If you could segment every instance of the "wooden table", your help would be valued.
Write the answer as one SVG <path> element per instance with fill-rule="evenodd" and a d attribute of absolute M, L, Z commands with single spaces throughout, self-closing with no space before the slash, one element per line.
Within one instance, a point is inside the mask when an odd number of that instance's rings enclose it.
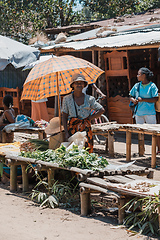
<path fill-rule="evenodd" d="M 88 177 L 85 181 L 80 183 L 80 189 L 81 209 L 81 215 L 84 216 L 90 214 L 91 210 L 90 194 L 93 193 L 102 193 L 108 195 L 112 195 L 116 200 L 117 198 L 118 212 L 118 220 L 119 224 L 123 224 L 123 221 L 125 217 L 125 208 L 122 207 L 130 200 L 135 197 L 142 198 L 146 197 L 148 194 L 141 192 L 131 191 L 126 188 L 120 188 L 116 187 L 120 184 L 123 185 L 123 184 L 128 183 L 134 180 L 139 180 L 144 182 L 146 179 L 145 177 L 134 175 L 130 174 L 132 175 L 127 175 L 123 176 L 115 175 L 114 178 L 108 176 L 104 178 Z M 160 186 L 160 181 L 156 181 Z M 154 199 L 154 195 L 150 195 L 153 197 Z M 154 180 L 150 180 L 151 182 Z M 160 223 L 159 221 L 159 225 L 160 227 Z M 160 213 L 159 216 L 160 218 Z"/>
<path fill-rule="evenodd" d="M 31 128 L 18 129 L 14 129 L 16 130 L 12 131 L 13 133 L 16 132 L 31 134 L 38 134 L 39 139 L 43 139 L 46 138 L 45 128 L 29 127 Z M 7 134 L 9 134 L 4 130 L 2 130 L 2 143 L 6 143 Z"/>
<path fill-rule="evenodd" d="M 28 164 L 34 164 L 34 168 L 38 171 L 47 171 L 48 177 L 48 186 L 52 186 L 54 179 L 54 174 L 56 169 L 64 169 L 76 173 L 77 178 L 80 182 L 81 213 L 83 216 L 88 214 L 90 210 L 90 193 L 95 192 L 103 193 L 107 194 L 111 194 L 117 198 L 119 202 L 119 223 L 123 222 L 124 215 L 124 211 L 120 208 L 125 204 L 125 200 L 124 196 L 120 196 L 111 185 L 109 189 L 108 182 L 119 183 L 125 183 L 132 179 L 139 179 L 145 177 L 149 178 L 153 178 L 153 170 L 148 168 L 134 165 L 124 168 L 120 170 L 109 170 L 105 169 L 100 171 L 86 170 L 74 167 L 70 167 L 66 168 L 62 167 L 55 163 L 49 162 L 18 156 L 18 152 L 15 156 L 8 154 L 1 154 L 0 156 L 3 161 L 6 165 L 10 167 L 10 191 L 14 192 L 17 191 L 17 166 L 21 164 L 22 174 L 22 186 L 23 192 L 29 191 L 29 182 L 28 175 L 26 171 Z"/>
<path fill-rule="evenodd" d="M 107 139 L 108 137 L 108 143 L 109 153 L 112 158 L 114 155 L 114 134 L 113 134 L 115 131 L 126 132 L 126 161 L 131 161 L 131 139 L 132 133 L 138 133 L 139 156 L 143 156 L 144 152 L 144 134 L 151 135 L 152 137 L 152 144 L 151 163 L 151 167 L 154 168 L 156 167 L 156 153 L 157 137 L 160 137 L 160 124 L 119 124 L 113 123 L 115 124 L 106 123 L 102 123 L 104 124 L 98 124 L 92 125 L 92 130 L 94 134 L 104 135 Z"/>
<path fill-rule="evenodd" d="M 118 171 L 116 170 L 107 170 L 95 171 L 87 169 L 85 170 L 79 168 L 73 167 L 66 168 L 62 167 L 60 167 L 57 163 L 47 162 L 30 158 L 29 158 L 18 156 L 18 153 L 15 155 L 7 153 L 2 155 L 0 155 L 4 160 L 3 161 L 6 165 L 10 167 L 10 190 L 12 191 L 16 191 L 17 189 L 17 166 L 21 164 L 22 172 L 22 178 L 23 192 L 28 191 L 29 187 L 28 178 L 26 171 L 28 164 L 34 164 L 34 168 L 38 171 L 47 171 L 48 175 L 48 181 L 49 185 L 51 185 L 54 179 L 54 173 L 55 169 L 64 169 L 70 171 L 75 172 L 77 177 L 79 181 L 83 181 L 88 177 L 96 177 L 101 178 L 107 176 L 113 177 L 114 175 L 118 175 L 120 176 L 132 174 L 142 176 L 146 176 L 150 178 L 153 178 L 153 170 L 146 168 L 147 167 L 133 166 L 133 165 L 127 168 L 123 168 L 123 169 Z"/>

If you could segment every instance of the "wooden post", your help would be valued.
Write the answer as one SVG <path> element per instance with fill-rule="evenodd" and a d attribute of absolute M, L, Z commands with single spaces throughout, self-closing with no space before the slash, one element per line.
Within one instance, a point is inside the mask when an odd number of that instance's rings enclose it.
<path fill-rule="evenodd" d="M 98 51 L 98 67 L 101 68 L 101 51 Z M 101 86 L 101 82 L 99 77 L 98 79 L 98 88 L 102 87 Z"/>
<path fill-rule="evenodd" d="M 90 195 L 90 193 L 85 193 L 81 192 L 80 194 L 81 204 L 81 216 L 87 216 L 91 211 Z"/>
<path fill-rule="evenodd" d="M 159 226 L 159 230 L 160 228 L 160 207 L 158 207 L 158 216 Z"/>
<path fill-rule="evenodd" d="M 43 131 L 43 138 L 44 140 L 47 136 L 48 135 L 44 132 L 46 131 Z"/>
<path fill-rule="evenodd" d="M 156 150 L 157 136 L 156 135 L 152 135 L 152 156 L 151 163 L 151 167 L 154 168 L 156 167 Z"/>
<path fill-rule="evenodd" d="M 61 110 L 60 106 L 61 108 L 60 103 L 60 99 L 59 86 L 59 79 L 58 72 L 56 72 L 57 88 L 58 102 L 58 112 L 59 120 L 60 128 L 60 132 L 62 132 L 61 119 Z"/>
<path fill-rule="evenodd" d="M 144 134 L 143 133 L 139 133 L 138 136 L 138 140 L 139 152 L 139 156 L 143 156 L 145 151 L 144 144 Z"/>
<path fill-rule="evenodd" d="M 125 215 L 125 208 L 122 207 L 124 206 L 126 201 L 124 200 L 126 200 L 125 197 L 126 196 L 121 196 L 121 198 L 119 198 L 118 213 L 118 222 L 119 224 L 123 224 L 123 222 Z"/>
<path fill-rule="evenodd" d="M 58 96 L 55 96 L 54 110 L 54 117 L 58 117 Z"/>
<path fill-rule="evenodd" d="M 105 152 L 108 153 L 108 136 L 106 136 L 106 143 L 105 148 Z"/>
<path fill-rule="evenodd" d="M 131 132 L 127 131 L 126 132 L 126 160 L 127 162 L 131 161 Z"/>
<path fill-rule="evenodd" d="M 17 191 L 17 165 L 11 165 L 10 168 L 10 191 L 14 192 Z"/>
<path fill-rule="evenodd" d="M 47 172 L 48 174 L 48 186 L 51 187 L 52 187 L 54 180 L 54 173 L 55 171 L 53 169 L 49 168 Z"/>
<path fill-rule="evenodd" d="M 108 132 L 108 141 L 109 155 L 110 157 L 114 157 L 114 136 L 113 132 L 109 131 Z"/>
<path fill-rule="evenodd" d="M 43 132 L 39 131 L 38 134 L 40 140 L 43 140 Z"/>
<path fill-rule="evenodd" d="M 4 132 L 2 129 L 2 143 L 6 143 L 7 134 L 5 130 Z"/>
<path fill-rule="evenodd" d="M 21 165 L 22 173 L 22 178 L 23 192 L 27 192 L 29 189 L 28 175 L 26 171 L 27 164 L 26 166 L 26 164 L 22 164 L 24 165 Z"/>
<path fill-rule="evenodd" d="M 92 50 L 92 63 L 95 64 L 95 52 L 96 51 Z M 92 96 L 95 96 L 95 90 L 92 86 Z"/>

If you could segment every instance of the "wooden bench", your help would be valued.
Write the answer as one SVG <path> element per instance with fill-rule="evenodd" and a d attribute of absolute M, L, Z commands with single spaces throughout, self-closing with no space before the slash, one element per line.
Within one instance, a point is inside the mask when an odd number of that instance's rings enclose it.
<path fill-rule="evenodd" d="M 86 216 L 91 213 L 91 207 L 90 194 L 93 193 L 103 193 L 105 197 L 105 195 L 109 195 L 113 197 L 117 203 L 118 207 L 118 223 L 122 225 L 125 217 L 125 210 L 124 206 L 127 202 L 133 198 L 137 197 L 140 198 L 144 198 L 148 196 L 152 196 L 154 199 L 155 195 L 152 193 L 144 193 L 139 191 L 130 190 L 127 188 L 123 188 L 123 184 L 127 184 L 127 185 L 135 180 L 140 180 L 140 182 L 146 182 L 147 178 L 140 176 L 134 175 L 130 174 L 132 175 L 118 176 L 120 175 L 114 175 L 114 177 L 108 176 L 102 179 L 103 178 L 90 177 L 85 180 L 85 181 L 80 183 L 80 188 L 81 210 L 81 214 L 82 216 Z M 159 185 L 160 185 L 160 181 L 155 181 L 151 179 L 151 180 L 147 179 L 152 183 L 154 184 L 155 182 Z M 160 227 L 160 223 L 159 221 L 159 225 Z M 160 218 L 160 213 L 159 216 Z"/>
<path fill-rule="evenodd" d="M 43 139 L 46 138 L 45 128 L 41 128 L 31 127 L 30 128 L 22 129 L 16 129 L 13 131 L 12 131 L 13 133 L 16 132 L 31 134 L 38 134 L 39 139 Z M 8 133 L 4 130 L 2 130 L 2 143 L 6 143 L 7 135 Z"/>
<path fill-rule="evenodd" d="M 144 134 L 153 136 L 152 137 L 152 142 L 151 163 L 151 167 L 154 168 L 156 167 L 156 155 L 157 137 L 160 137 L 160 124 L 130 124 L 105 123 L 101 124 L 96 124 L 92 125 L 92 128 L 93 134 L 101 135 L 106 137 L 108 139 L 106 149 L 108 148 L 109 150 L 109 155 L 114 158 L 114 133 L 115 131 L 124 132 L 126 133 L 126 160 L 127 162 L 131 161 L 131 146 L 132 142 L 131 141 L 132 133 L 137 133 L 138 135 L 138 144 L 139 156 L 143 156 L 144 154 Z"/>
<path fill-rule="evenodd" d="M 133 166 L 118 172 L 113 170 L 101 170 L 101 172 L 90 170 L 83 170 L 79 168 L 74 167 L 70 167 L 66 168 L 59 166 L 57 163 L 47 162 L 30 158 L 22 157 L 17 155 L 17 156 L 7 152 L 7 154 L 0 154 L 2 160 L 3 156 L 3 161 L 6 165 L 10 167 L 10 191 L 14 192 L 17 191 L 17 166 L 21 164 L 22 174 L 22 186 L 23 192 L 29 191 L 29 180 L 28 175 L 26 171 L 28 164 L 34 164 L 34 168 L 38 171 L 46 171 L 48 176 L 48 185 L 52 186 L 54 179 L 55 169 L 64 169 L 75 173 L 77 177 L 80 181 L 80 188 L 81 210 L 81 215 L 85 216 L 89 214 L 91 209 L 90 194 L 93 193 L 102 193 L 108 195 L 112 195 L 116 201 L 119 205 L 118 218 L 119 223 L 122 225 L 125 213 L 123 207 L 126 202 L 126 196 L 128 196 L 126 192 L 120 191 L 115 187 L 115 183 L 119 183 L 123 184 L 127 183 L 132 180 L 138 179 L 142 179 L 153 178 L 153 170 L 145 168 L 146 167 Z M 131 196 L 136 196 L 136 194 L 131 194 Z M 140 195 L 143 197 L 143 194 Z"/>

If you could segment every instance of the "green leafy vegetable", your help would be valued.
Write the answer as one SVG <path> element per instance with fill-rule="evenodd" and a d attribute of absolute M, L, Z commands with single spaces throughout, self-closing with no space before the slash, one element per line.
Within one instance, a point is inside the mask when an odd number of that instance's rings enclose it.
<path fill-rule="evenodd" d="M 83 169 L 99 170 L 105 168 L 108 164 L 108 160 L 107 162 L 106 158 L 100 157 L 97 154 L 93 153 L 89 153 L 87 150 L 83 149 L 78 149 L 78 146 L 74 145 L 72 149 L 68 150 L 62 145 L 61 147 L 55 150 L 48 149 L 48 150 L 42 152 L 42 151 L 37 150 L 33 152 L 21 152 L 21 156 L 26 157 L 32 158 L 48 162 L 53 162 L 59 164 L 59 166 L 64 167 L 75 167 Z"/>

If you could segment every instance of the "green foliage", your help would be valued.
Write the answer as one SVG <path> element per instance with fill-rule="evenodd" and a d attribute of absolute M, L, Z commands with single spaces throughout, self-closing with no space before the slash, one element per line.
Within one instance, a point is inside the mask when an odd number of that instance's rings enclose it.
<path fill-rule="evenodd" d="M 138 13 L 152 9 L 160 7 L 160 1 L 158 0 L 140 0 L 142 1 L 136 0 L 98 0 L 100 1 L 94 0 L 80 0 L 84 7 L 83 11 L 86 17 L 91 19 L 87 19 L 89 20 L 93 20 L 107 18 L 112 18 L 125 15 L 125 14 Z"/>
<path fill-rule="evenodd" d="M 110 18 L 118 16 L 122 16 L 125 14 L 137 13 L 160 7 L 160 0 L 98 0 L 79 0 L 82 7 L 82 11 L 78 11 L 77 7 L 78 1 L 76 0 L 13 0 L 15 1 L 7 0 L 0 0 L 0 34 L 2 35 L 9 36 L 15 39 L 23 42 L 28 44 L 28 39 L 34 36 L 37 32 L 41 32 L 45 29 L 60 26 L 67 26 L 72 24 L 88 22 L 92 20 L 97 20 L 105 18 Z"/>
<path fill-rule="evenodd" d="M 47 207 L 54 208 L 60 206 L 70 206 L 71 199 L 74 198 L 75 191 L 76 187 L 73 187 L 71 183 L 73 179 L 73 178 L 69 181 L 65 181 L 64 184 L 58 181 L 52 180 L 53 182 L 52 186 L 49 186 L 48 182 L 45 181 L 43 177 L 40 176 L 38 172 L 35 171 L 35 176 L 36 174 L 37 178 L 39 181 L 36 185 L 32 191 L 31 196 L 31 200 L 36 200 L 40 206 L 41 207 Z M 29 164 L 31 168 L 35 169 L 31 166 L 33 165 Z"/>
<path fill-rule="evenodd" d="M 0 34 L 13 37 L 15 39 L 27 43 L 28 39 L 32 37 L 36 32 L 40 32 L 47 28 L 68 25 L 72 23 L 76 17 L 80 16 L 79 15 L 78 11 L 73 11 L 73 9 L 76 5 L 78 1 L 72 0 L 21 0 L 23 1 L 17 0 L 12 1 L 10 0 L 1 0 L 0 3 Z"/>
<path fill-rule="evenodd" d="M 83 149 L 78 150 L 78 146 L 73 146 L 73 148 L 69 150 L 65 150 L 67 149 L 62 145 L 61 147 L 55 150 L 53 150 L 49 149 L 43 152 L 39 151 L 39 150 L 32 152 L 21 152 L 21 156 L 32 158 L 39 160 L 50 162 L 53 162 L 59 164 L 59 166 L 64 167 L 77 167 L 83 169 L 89 169 L 96 170 L 105 168 L 108 164 L 106 158 L 100 157 L 99 158 L 97 154 L 93 153 L 90 154 L 87 150 Z"/>
<path fill-rule="evenodd" d="M 127 208 L 128 211 L 132 210 L 133 211 L 129 213 L 125 220 L 124 224 L 128 226 L 129 226 L 129 230 L 131 230 L 135 228 L 138 228 L 139 230 L 139 234 L 159 234 L 159 228 L 158 213 L 158 209 L 160 206 L 160 201 L 159 196 L 155 195 L 155 197 L 151 197 L 151 196 L 141 199 L 135 198 L 128 202 L 124 207 Z"/>
<path fill-rule="evenodd" d="M 36 148 L 34 149 L 39 149 L 37 150 L 43 151 L 47 150 L 49 147 L 49 141 L 48 140 L 34 139 L 29 139 L 28 141 L 32 143 L 34 145 L 32 146 Z"/>
<path fill-rule="evenodd" d="M 144 1 L 140 1 L 138 2 L 137 11 L 139 11 L 140 12 L 149 10 L 153 9 L 158 8 L 160 7 L 160 1 L 158 0 L 142 0 Z"/>

